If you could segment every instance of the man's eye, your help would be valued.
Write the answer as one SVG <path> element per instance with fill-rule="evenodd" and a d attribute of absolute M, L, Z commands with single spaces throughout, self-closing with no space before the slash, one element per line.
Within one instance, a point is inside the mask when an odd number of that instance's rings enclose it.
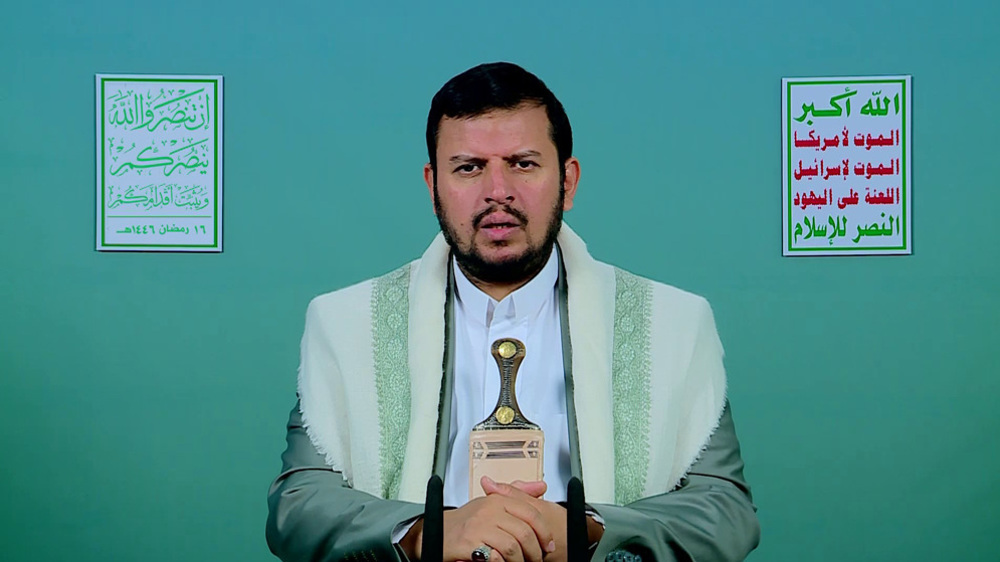
<path fill-rule="evenodd" d="M 474 172 L 478 169 L 478 166 L 474 164 L 465 164 L 456 168 L 455 171 L 456 172 L 464 174 L 470 174 Z"/>
<path fill-rule="evenodd" d="M 522 169 L 528 169 L 536 167 L 538 165 L 534 162 L 529 160 L 523 160 L 515 162 L 515 167 Z"/>

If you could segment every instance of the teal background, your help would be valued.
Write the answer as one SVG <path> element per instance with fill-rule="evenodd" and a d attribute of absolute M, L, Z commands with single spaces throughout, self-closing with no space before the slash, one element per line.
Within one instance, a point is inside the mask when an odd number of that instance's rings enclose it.
<path fill-rule="evenodd" d="M 1000 7 L 994 2 L 934 2 L 742 3 L 405 3 L 177 2 L 165 4 L 122 2 L 5 2 L 0 25 L 0 212 L 0 558 L 12 561 L 263 561 L 271 559 L 264 541 L 265 493 L 279 466 L 286 415 L 293 403 L 298 346 L 306 303 L 313 296 L 389 270 L 419 254 L 437 230 L 419 171 L 426 159 L 422 130 L 430 98 L 446 79 L 477 62 L 510 59 L 539 74 L 562 99 L 572 119 L 583 174 L 576 208 L 566 217 L 598 258 L 709 297 L 727 348 L 731 398 L 764 533 L 754 561 L 1000 560 L 1000 463 L 997 366 L 992 357 L 998 334 L 1000 267 L 993 233 L 1000 196 L 995 175 Z M 906 257 L 781 258 L 780 77 L 912 73 L 914 255 Z M 216 73 L 225 75 L 225 251 L 222 255 L 95 253 L 94 73 Z"/>

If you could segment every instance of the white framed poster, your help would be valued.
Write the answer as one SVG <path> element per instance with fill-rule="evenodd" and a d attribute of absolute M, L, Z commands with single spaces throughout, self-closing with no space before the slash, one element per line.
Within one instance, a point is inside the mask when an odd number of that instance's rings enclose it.
<path fill-rule="evenodd" d="M 222 141 L 223 89 L 222 76 L 132 75 L 97 74 L 96 78 L 97 250 L 117 251 L 222 252 L 222 188 L 223 182 Z"/>
<path fill-rule="evenodd" d="M 911 76 L 874 76 L 866 77 L 788 78 L 782 79 L 782 174 L 783 256 L 912 254 Z"/>

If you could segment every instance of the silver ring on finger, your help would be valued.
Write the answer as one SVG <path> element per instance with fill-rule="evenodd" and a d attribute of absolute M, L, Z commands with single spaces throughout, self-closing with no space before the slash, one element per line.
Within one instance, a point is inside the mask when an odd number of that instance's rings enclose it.
<path fill-rule="evenodd" d="M 471 558 L 471 562 L 488 562 L 492 551 L 492 548 L 486 545 L 484 545 L 479 547 L 472 551 Z"/>

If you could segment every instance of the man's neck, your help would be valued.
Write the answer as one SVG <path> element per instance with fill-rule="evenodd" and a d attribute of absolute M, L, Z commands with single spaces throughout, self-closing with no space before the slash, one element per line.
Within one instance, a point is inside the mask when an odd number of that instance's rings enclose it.
<path fill-rule="evenodd" d="M 460 270 L 472 284 L 484 293 L 499 302 L 512 293 L 526 284 L 537 275 L 538 271 L 533 272 L 530 276 L 522 280 L 514 282 L 501 282 L 501 283 L 485 281 L 477 278 L 469 273 L 461 264 L 458 264 Z"/>
<path fill-rule="evenodd" d="M 514 281 L 497 282 L 480 279 L 471 274 L 461 263 L 456 263 L 463 275 L 476 287 L 481 291 L 493 299 L 498 302 L 528 283 L 540 273 L 548 262 L 548 258 L 542 261 L 538 268 L 528 274 L 522 279 Z M 549 258 L 551 256 L 553 249 L 549 250 Z"/>

